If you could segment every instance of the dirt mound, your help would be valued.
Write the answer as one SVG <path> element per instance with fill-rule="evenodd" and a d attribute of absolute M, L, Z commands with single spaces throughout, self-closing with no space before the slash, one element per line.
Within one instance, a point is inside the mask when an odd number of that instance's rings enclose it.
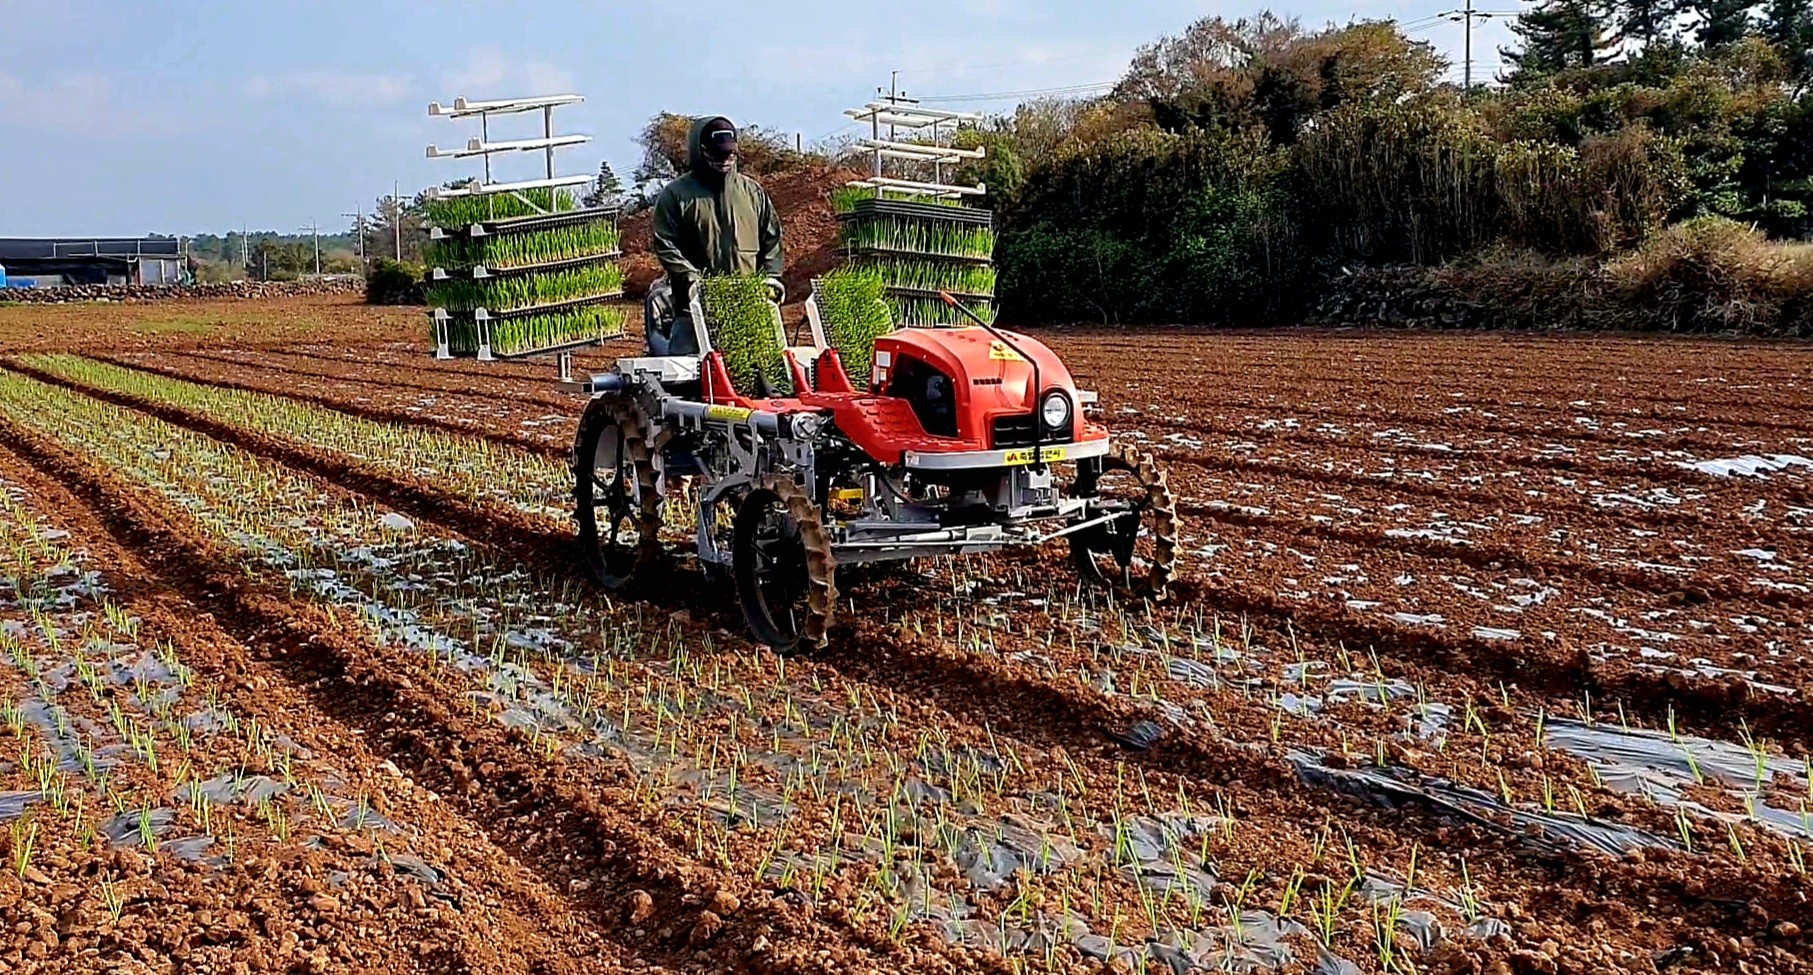
<path fill-rule="evenodd" d="M 786 263 L 783 281 L 791 300 L 796 304 L 809 293 L 811 278 L 825 273 L 837 264 L 836 246 L 837 222 L 828 196 L 834 188 L 861 175 L 843 168 L 823 167 L 759 177 L 781 215 Z M 626 217 L 622 225 L 626 294 L 639 299 L 661 274 L 659 264 L 650 252 L 652 211 L 645 211 Z"/>

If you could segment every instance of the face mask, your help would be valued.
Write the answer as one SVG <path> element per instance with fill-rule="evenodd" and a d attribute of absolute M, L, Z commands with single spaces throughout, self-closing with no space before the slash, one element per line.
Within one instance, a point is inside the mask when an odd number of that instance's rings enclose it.
<path fill-rule="evenodd" d="M 735 130 L 719 130 L 705 134 L 703 141 L 705 159 L 709 165 L 721 172 L 729 172 L 737 150 L 737 136 Z"/>

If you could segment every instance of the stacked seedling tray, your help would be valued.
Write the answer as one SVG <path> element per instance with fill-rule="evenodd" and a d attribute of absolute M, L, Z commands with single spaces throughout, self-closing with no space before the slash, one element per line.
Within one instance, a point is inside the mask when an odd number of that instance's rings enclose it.
<path fill-rule="evenodd" d="M 753 396 L 764 383 L 771 394 L 788 396 L 793 392 L 791 375 L 786 364 L 779 313 L 770 295 L 767 278 L 759 274 L 711 275 L 703 279 L 701 301 L 714 349 L 722 356 L 726 370 L 737 390 Z"/>
<path fill-rule="evenodd" d="M 438 357 L 506 358 L 568 351 L 622 334 L 625 313 L 613 300 L 622 296 L 623 274 L 615 259 L 621 255 L 616 207 L 579 208 L 569 187 L 588 182 L 591 177 L 554 175 L 553 149 L 589 141 L 589 136 L 553 135 L 552 108 L 581 100 L 579 95 L 550 97 L 486 102 L 456 101 L 450 110 L 431 104 L 430 115 L 480 118 L 482 135 L 456 151 L 429 147 L 430 158 L 481 156 L 485 159 L 484 179 L 462 187 L 431 191 L 427 211 L 430 227 L 428 296 Z M 518 182 L 492 182 L 490 154 L 538 150 L 546 155 L 546 175 L 541 179 Z M 489 142 L 490 116 L 536 110 L 544 114 L 543 138 Z"/>
<path fill-rule="evenodd" d="M 854 181 L 834 194 L 833 203 L 841 225 L 841 240 L 851 267 L 879 274 L 895 323 L 910 326 L 960 325 L 968 320 L 940 299 L 940 291 L 953 295 L 987 321 L 993 318 L 995 275 L 992 259 L 995 238 L 990 211 L 966 206 L 963 200 L 985 194 L 986 187 L 957 185 L 944 181 L 947 169 L 984 156 L 984 150 L 948 147 L 946 130 L 978 116 L 917 108 L 903 99 L 890 99 L 846 112 L 850 117 L 870 123 L 873 136 L 857 143 L 873 155 L 873 177 Z M 886 175 L 890 168 L 916 170 L 930 179 L 915 179 Z M 898 129 L 911 131 L 904 142 Z"/>

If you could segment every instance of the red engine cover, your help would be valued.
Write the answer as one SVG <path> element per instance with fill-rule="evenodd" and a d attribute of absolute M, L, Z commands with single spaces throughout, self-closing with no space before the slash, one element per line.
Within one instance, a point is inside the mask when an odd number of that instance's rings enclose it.
<path fill-rule="evenodd" d="M 1057 355 L 1036 339 L 1003 330 L 1012 346 L 980 327 L 907 328 L 877 338 L 870 393 L 802 390 L 796 398 L 751 401 L 733 393 L 716 352 L 707 358 L 704 374 L 707 400 L 778 412 L 801 409 L 831 412 L 839 429 L 868 454 L 883 463 L 899 464 L 905 451 L 936 453 L 997 449 L 991 441 L 996 417 L 1034 415 L 1045 392 L 1061 390 L 1071 399 L 1075 442 L 1101 440 L 1109 435 L 1104 427 L 1084 420 L 1073 378 Z M 927 432 L 907 399 L 883 394 L 891 377 L 905 360 L 915 360 L 953 379 L 957 436 L 940 436 Z M 1038 365 L 1040 390 L 1032 389 L 1033 363 Z"/>

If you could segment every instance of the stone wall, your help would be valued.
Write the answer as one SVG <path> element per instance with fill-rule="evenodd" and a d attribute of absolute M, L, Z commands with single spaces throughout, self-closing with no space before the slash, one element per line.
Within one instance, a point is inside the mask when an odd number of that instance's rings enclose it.
<path fill-rule="evenodd" d="M 139 302 L 184 299 L 233 299 L 256 300 L 291 296 L 363 293 L 364 280 L 354 277 L 317 280 L 282 282 L 260 282 L 254 281 L 186 286 L 77 286 L 53 288 L 16 288 L 0 289 L 0 302 L 47 304 L 86 302 Z"/>

